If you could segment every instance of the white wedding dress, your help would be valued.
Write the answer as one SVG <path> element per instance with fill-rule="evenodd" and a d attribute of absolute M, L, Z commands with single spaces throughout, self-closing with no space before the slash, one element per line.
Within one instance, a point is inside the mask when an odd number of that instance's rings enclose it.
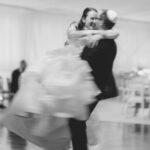
<path fill-rule="evenodd" d="M 87 105 L 95 101 L 94 96 L 99 92 L 93 81 L 93 79 L 90 73 L 91 70 L 86 61 L 80 59 L 80 54 L 83 48 L 72 44 L 61 49 L 52 50 L 47 52 L 44 58 L 30 66 L 27 69 L 23 74 L 21 78 L 20 88 L 15 96 L 11 105 L 6 112 L 3 117 L 3 122 L 4 126 L 13 132 L 26 139 L 46 149 L 51 150 L 64 150 L 68 144 L 70 139 L 70 136 L 67 122 L 67 118 L 75 118 L 81 120 L 86 120 L 88 117 Z"/>

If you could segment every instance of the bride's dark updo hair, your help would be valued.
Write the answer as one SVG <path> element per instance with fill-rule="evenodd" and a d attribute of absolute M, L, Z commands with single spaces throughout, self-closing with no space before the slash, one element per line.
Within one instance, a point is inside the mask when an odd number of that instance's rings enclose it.
<path fill-rule="evenodd" d="M 98 12 L 95 8 L 89 7 L 87 8 L 85 8 L 83 12 L 80 20 L 77 27 L 79 31 L 80 30 L 84 30 L 83 29 L 85 25 L 85 22 L 84 24 L 83 19 L 86 19 L 87 16 L 90 11 L 93 11 Z"/>

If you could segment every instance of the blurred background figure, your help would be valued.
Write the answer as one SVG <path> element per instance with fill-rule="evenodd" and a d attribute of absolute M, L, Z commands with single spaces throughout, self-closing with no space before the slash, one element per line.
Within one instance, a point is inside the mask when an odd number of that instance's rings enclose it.
<path fill-rule="evenodd" d="M 0 108 L 4 108 L 3 103 L 3 79 L 1 75 L 0 77 Z"/>
<path fill-rule="evenodd" d="M 14 70 L 13 71 L 11 75 L 10 91 L 11 95 L 10 101 L 11 101 L 15 93 L 18 91 L 19 87 L 19 80 L 21 75 L 25 70 L 27 66 L 27 62 L 25 60 L 21 60 L 20 63 L 19 68 L 18 68 Z"/>
<path fill-rule="evenodd" d="M 8 141 L 12 150 L 26 150 L 27 145 L 27 141 L 22 138 L 14 133 L 10 131 L 8 131 Z"/>
<path fill-rule="evenodd" d="M 0 94 L 3 90 L 3 79 L 1 75 L 0 78 Z"/>

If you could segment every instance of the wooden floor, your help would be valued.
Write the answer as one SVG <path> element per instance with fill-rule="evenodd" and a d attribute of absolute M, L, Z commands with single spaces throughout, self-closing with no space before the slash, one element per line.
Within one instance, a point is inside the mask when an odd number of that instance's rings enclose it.
<path fill-rule="evenodd" d="M 97 134 L 98 134 L 100 146 L 96 148 L 90 150 L 150 150 L 150 121 L 148 120 L 136 119 L 122 119 L 121 116 L 123 117 L 120 111 L 121 111 L 120 107 L 121 107 L 120 103 L 117 101 L 110 100 L 110 101 L 99 103 L 95 111 L 96 115 L 97 114 L 95 118 L 97 119 L 96 130 Z M 43 149 L 31 143 L 26 141 L 13 133 L 8 131 L 5 127 L 1 126 L 0 127 L 0 150 L 41 150 Z"/>

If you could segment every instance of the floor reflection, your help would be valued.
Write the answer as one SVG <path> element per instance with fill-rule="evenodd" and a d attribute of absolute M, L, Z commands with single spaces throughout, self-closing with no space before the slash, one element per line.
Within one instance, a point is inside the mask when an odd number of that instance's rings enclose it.
<path fill-rule="evenodd" d="M 145 150 L 149 150 L 150 144 L 150 125 L 137 124 L 123 123 L 105 122 L 100 122 L 100 129 L 99 131 L 100 141 L 102 149 L 107 150 Z"/>
<path fill-rule="evenodd" d="M 140 134 L 144 133 L 142 134 L 148 134 L 150 129 L 150 126 L 146 125 L 135 124 L 134 126 L 135 128 L 135 132 L 138 133 L 142 133 Z"/>
<path fill-rule="evenodd" d="M 43 150 L 43 149 L 33 144 L 28 141 L 25 140 L 19 136 L 14 133 L 7 130 L 4 126 L 0 125 L 0 150 Z"/>
<path fill-rule="evenodd" d="M 96 134 L 97 132 L 99 138 L 100 148 L 94 150 L 149 150 L 150 144 L 150 125 L 139 124 L 127 123 L 110 122 L 106 121 L 100 121 L 99 120 L 98 125 L 96 128 Z M 9 131 L 4 127 L 0 126 L 0 150 L 43 150 L 43 149 L 27 141 L 26 141 L 17 135 Z"/>
<path fill-rule="evenodd" d="M 21 137 L 17 135 L 12 132 L 8 131 L 8 141 L 12 150 L 26 150 L 27 145 L 27 141 L 22 138 Z"/>

